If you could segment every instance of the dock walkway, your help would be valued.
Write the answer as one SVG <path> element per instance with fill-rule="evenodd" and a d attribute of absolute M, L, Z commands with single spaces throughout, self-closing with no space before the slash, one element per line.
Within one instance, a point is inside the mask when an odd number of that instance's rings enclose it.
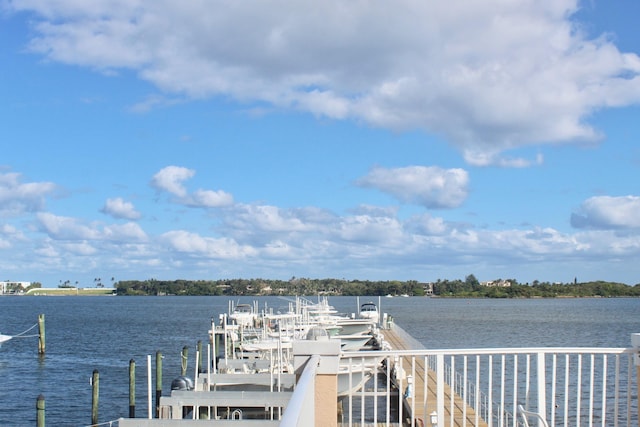
<path fill-rule="evenodd" d="M 436 376 L 435 372 L 426 367 L 424 358 L 416 357 L 414 358 L 402 358 L 402 366 L 407 376 L 413 374 L 413 383 L 411 396 L 405 399 L 404 407 L 409 411 L 413 408 L 414 412 L 415 426 L 429 426 L 430 413 L 434 411 L 436 406 Z M 473 408 L 465 404 L 460 396 L 452 392 L 450 386 L 444 383 L 445 403 L 445 426 L 465 426 L 488 427 L 487 422 L 481 419 Z M 411 345 L 393 329 L 398 327 L 394 325 L 391 329 L 384 330 L 385 340 L 396 350 L 412 350 Z"/>

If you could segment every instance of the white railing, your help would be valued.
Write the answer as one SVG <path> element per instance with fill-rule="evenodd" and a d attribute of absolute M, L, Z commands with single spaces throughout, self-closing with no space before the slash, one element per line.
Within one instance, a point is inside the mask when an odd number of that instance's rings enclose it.
<path fill-rule="evenodd" d="M 386 375 L 374 376 L 365 387 L 350 394 L 344 400 L 347 406 L 343 416 L 343 426 L 358 423 L 392 423 L 408 419 L 411 426 L 465 426 L 518 427 L 524 425 L 522 417 L 518 413 L 519 404 L 526 410 L 537 414 L 551 426 L 638 426 L 638 387 L 633 360 L 639 349 L 626 348 L 499 348 L 495 349 L 423 350 L 343 353 L 343 358 L 349 359 L 349 365 L 357 366 L 359 362 L 374 355 L 384 355 L 382 372 Z M 426 377 L 425 381 L 411 380 Z"/>
<path fill-rule="evenodd" d="M 314 393 L 315 395 L 315 378 L 320 356 L 316 355 L 310 357 L 297 383 L 293 394 L 285 410 L 280 423 L 280 427 L 313 427 L 315 422 Z"/>

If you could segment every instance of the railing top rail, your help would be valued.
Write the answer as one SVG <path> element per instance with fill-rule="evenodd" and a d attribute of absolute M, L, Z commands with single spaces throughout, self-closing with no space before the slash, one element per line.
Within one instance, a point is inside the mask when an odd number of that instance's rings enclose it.
<path fill-rule="evenodd" d="M 358 358 L 370 356 L 382 356 L 386 355 L 393 356 L 425 356 L 448 355 L 469 355 L 524 354 L 537 354 L 541 353 L 546 354 L 634 354 L 638 349 L 630 348 L 613 348 L 591 347 L 519 347 L 517 348 L 484 348 L 462 349 L 425 349 L 403 350 L 386 350 L 364 351 L 356 351 L 342 352 L 341 357 L 346 358 Z"/>
<path fill-rule="evenodd" d="M 281 427 L 294 427 L 298 425 L 298 421 L 302 415 L 304 417 L 303 411 L 305 396 L 308 393 L 314 393 L 313 384 L 320 359 L 320 355 L 312 355 L 308 361 L 302 373 L 291 398 L 283 414 L 280 424 Z"/>

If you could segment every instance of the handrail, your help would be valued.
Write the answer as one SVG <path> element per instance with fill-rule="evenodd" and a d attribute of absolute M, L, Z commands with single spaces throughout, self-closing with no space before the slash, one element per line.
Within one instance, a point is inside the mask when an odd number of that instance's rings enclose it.
<path fill-rule="evenodd" d="M 453 410 L 454 394 L 458 396 L 476 412 L 476 423 L 479 417 L 490 423 L 494 422 L 502 426 L 517 426 L 518 404 L 523 402 L 543 419 L 549 419 L 552 425 L 559 419 L 565 420 L 582 416 L 591 422 L 597 417 L 618 422 L 626 418 L 628 422 L 632 421 L 631 411 L 636 407 L 632 400 L 638 384 L 632 381 L 632 358 L 638 350 L 634 348 L 560 347 L 523 347 L 515 348 L 433 349 L 388 350 L 374 351 L 342 352 L 341 358 L 359 360 L 375 355 L 384 358 L 390 363 L 399 357 L 411 366 L 415 366 L 416 359 L 424 359 L 424 368 L 434 372 L 430 384 L 438 385 L 427 404 L 427 399 L 406 403 L 412 410 L 419 407 L 420 416 L 436 410 L 439 426 L 444 422 L 445 404 Z M 453 394 L 447 394 L 445 402 L 443 384 L 450 386 Z M 404 390 L 403 376 L 398 378 L 398 386 Z M 580 402 L 584 392 L 588 399 Z M 412 370 L 411 375 L 421 375 Z M 411 423 L 420 424 L 417 419 Z M 427 378 L 426 371 L 421 376 Z M 640 383 L 640 367 L 638 377 Z"/>
<path fill-rule="evenodd" d="M 461 349 L 433 349 L 403 350 L 377 350 L 355 351 L 348 351 L 342 352 L 341 357 L 346 358 L 359 358 L 369 356 L 378 356 L 385 354 L 404 356 L 426 356 L 449 355 L 455 355 L 459 356 L 470 355 L 515 354 L 531 354 L 535 353 L 552 354 L 592 354 L 634 354 L 637 350 L 633 348 L 629 348 L 617 347 L 613 348 L 591 347 L 517 347 L 515 348 L 483 348 Z"/>
<path fill-rule="evenodd" d="M 292 427 L 303 426 L 313 427 L 313 420 L 311 424 L 309 419 L 303 417 L 305 408 L 309 402 L 309 398 L 313 401 L 315 389 L 315 378 L 320 359 L 320 355 L 312 355 L 309 359 L 297 383 L 292 396 L 283 414 L 280 424 L 281 427 Z"/>

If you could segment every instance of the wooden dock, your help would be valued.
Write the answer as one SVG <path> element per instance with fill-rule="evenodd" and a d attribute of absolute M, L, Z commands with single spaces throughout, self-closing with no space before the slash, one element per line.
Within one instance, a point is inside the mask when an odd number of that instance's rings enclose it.
<path fill-rule="evenodd" d="M 436 404 L 436 373 L 425 366 L 423 358 L 416 357 L 415 359 L 407 358 L 402 359 L 403 368 L 407 376 L 412 374 L 415 368 L 415 375 L 413 379 L 413 388 L 411 397 L 405 399 L 405 407 L 409 411 L 413 406 L 414 410 L 415 427 L 431 426 L 429 414 L 435 410 Z M 444 387 L 445 397 L 445 426 L 465 426 L 488 427 L 488 423 L 476 415 L 476 411 L 464 403 L 461 397 L 451 391 L 450 387 L 446 383 Z M 396 350 L 411 350 L 410 345 L 396 333 L 393 328 L 384 330 L 385 340 Z M 408 384 L 405 379 L 404 386 Z M 403 416 L 406 422 L 407 416 Z M 412 425 L 409 420 L 408 425 Z M 425 388 L 425 380 L 427 385 Z"/>

